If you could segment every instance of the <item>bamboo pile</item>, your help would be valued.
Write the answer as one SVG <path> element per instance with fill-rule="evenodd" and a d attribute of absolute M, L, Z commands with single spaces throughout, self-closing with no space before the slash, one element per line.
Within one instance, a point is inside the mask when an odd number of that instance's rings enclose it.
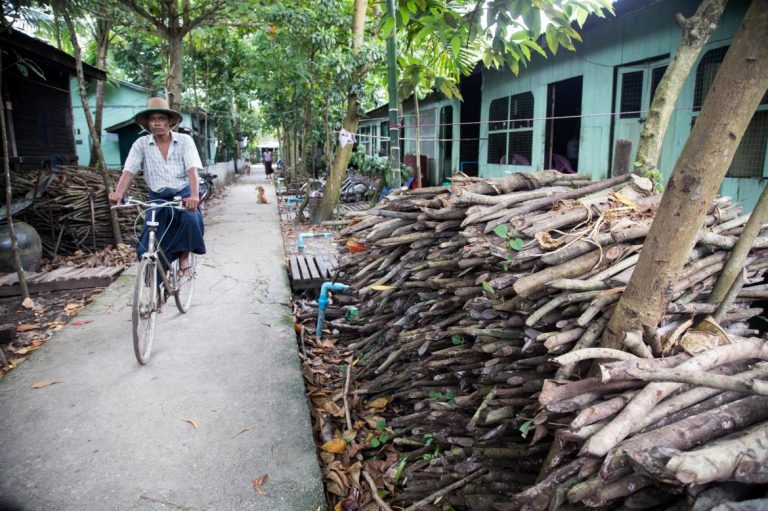
<path fill-rule="evenodd" d="M 334 395 L 361 416 L 371 403 L 384 403 L 387 437 L 399 455 L 373 483 L 391 490 L 390 504 L 406 505 L 443 495 L 441 503 L 459 509 L 553 509 L 565 503 L 588 507 L 623 506 L 653 509 L 711 495 L 711 482 L 738 481 L 716 497 L 727 502 L 754 495 L 756 485 L 768 482 L 765 442 L 768 429 L 768 366 L 768 348 L 749 321 L 763 312 L 752 303 L 768 297 L 768 287 L 761 283 L 768 264 L 768 237 L 759 237 L 746 264 L 743 283 L 722 305 L 705 302 L 747 218 L 729 198 L 719 198 L 713 205 L 658 330 L 625 337 L 623 352 L 598 348 L 603 330 L 634 268 L 660 198 L 648 180 L 629 175 L 590 184 L 581 176 L 546 171 L 491 180 L 456 179 L 452 188 L 434 187 L 387 200 L 368 212 L 353 213 L 357 221 L 342 231 L 342 243 L 351 250 L 343 259 L 339 281 L 352 285 L 353 292 L 338 296 L 326 313 L 327 328 L 339 333 L 336 345 L 355 360 L 345 392 L 337 381 Z M 324 439 L 345 435 L 354 449 L 369 448 L 371 434 L 331 425 L 333 417 L 324 417 Z M 302 307 L 297 319 L 308 322 L 316 318 L 313 308 Z M 357 317 L 342 317 L 355 304 Z M 599 359 L 599 372 L 589 369 Z"/>
<path fill-rule="evenodd" d="M 77 252 L 95 253 L 115 243 L 109 216 L 110 209 L 101 172 L 93 167 L 59 167 L 55 171 L 45 170 L 29 172 L 17 172 L 12 174 L 12 189 L 15 198 L 32 197 L 38 191 L 31 205 L 15 218 L 24 221 L 35 227 L 41 237 L 44 251 L 48 256 L 71 255 Z M 122 209 L 117 211 L 123 239 L 126 244 L 135 244 L 134 225 L 137 211 Z M 147 192 L 143 179 L 134 179 L 128 194 L 138 198 L 146 198 Z M 120 174 L 112 171 L 113 189 Z"/>

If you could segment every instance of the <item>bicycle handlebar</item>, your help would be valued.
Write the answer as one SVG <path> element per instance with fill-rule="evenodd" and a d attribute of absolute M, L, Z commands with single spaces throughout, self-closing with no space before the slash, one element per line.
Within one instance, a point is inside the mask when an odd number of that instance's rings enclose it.
<path fill-rule="evenodd" d="M 125 207 L 140 206 L 148 209 L 152 209 L 166 207 L 171 207 L 176 209 L 185 210 L 183 203 L 183 199 L 180 197 L 176 197 L 171 201 L 143 201 L 129 197 L 124 200 L 122 204 L 111 206 L 112 209 L 125 208 Z"/>

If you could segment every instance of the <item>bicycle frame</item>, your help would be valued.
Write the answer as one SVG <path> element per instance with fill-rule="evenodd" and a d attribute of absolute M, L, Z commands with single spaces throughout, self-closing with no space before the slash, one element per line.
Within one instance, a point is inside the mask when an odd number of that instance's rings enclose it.
<path fill-rule="evenodd" d="M 148 259 L 155 263 L 161 264 L 155 264 L 166 290 L 170 295 L 176 292 L 175 286 L 168 277 L 168 274 L 164 268 L 171 268 L 171 263 L 157 242 L 157 229 L 160 223 L 156 221 L 156 208 L 149 208 L 150 219 L 146 221 L 148 231 L 148 240 L 146 253 L 142 254 L 142 259 Z"/>

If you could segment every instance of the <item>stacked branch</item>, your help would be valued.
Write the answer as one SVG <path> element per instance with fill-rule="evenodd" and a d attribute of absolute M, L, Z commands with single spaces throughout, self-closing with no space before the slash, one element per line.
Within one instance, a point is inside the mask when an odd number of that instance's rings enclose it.
<path fill-rule="evenodd" d="M 95 253 L 115 243 L 110 220 L 110 208 L 101 171 L 87 167 L 60 167 L 53 171 L 45 170 L 14 173 L 12 181 L 13 193 L 20 199 L 25 196 L 33 200 L 31 205 L 16 217 L 33 226 L 41 236 L 44 251 L 48 256 L 71 255 L 79 251 L 86 253 Z M 120 228 L 126 243 L 133 244 L 136 240 L 134 227 L 138 211 L 123 209 L 118 211 Z M 147 193 L 143 180 L 134 180 L 128 194 L 138 198 L 146 198 Z M 115 183 L 119 176 L 116 172 L 114 178 Z M 140 224 L 136 228 L 140 233 Z"/>
<path fill-rule="evenodd" d="M 624 352 L 598 350 L 602 330 L 631 275 L 660 198 L 648 180 L 630 175 L 590 184 L 583 176 L 546 171 L 494 180 L 465 179 L 448 187 L 429 188 L 385 200 L 369 212 L 352 214 L 354 223 L 342 231 L 342 244 L 356 249 L 343 258 L 339 280 L 352 286 L 353 293 L 338 297 L 326 313 L 328 332 L 339 332 L 333 347 L 356 360 L 351 375 L 352 416 L 365 414 L 366 405 L 383 403 L 389 442 L 406 461 L 401 469 L 393 468 L 380 482 L 395 491 L 390 501 L 398 506 L 421 501 L 450 486 L 442 501 L 460 509 L 542 509 L 568 502 L 597 507 L 655 495 L 670 502 L 683 498 L 684 488 L 703 480 L 690 475 L 690 456 L 711 440 L 758 425 L 766 419 L 764 367 L 753 363 L 762 358 L 762 341 L 744 338 L 758 334 L 749 321 L 763 311 L 752 304 L 763 296 L 768 236 L 759 237 L 745 265 L 743 284 L 725 305 L 705 302 L 747 218 L 728 198 L 719 198 L 712 206 L 669 307 L 658 331 L 627 333 Z M 738 416 L 744 418 L 684 443 L 660 444 L 658 432 L 686 420 L 703 421 Z M 349 428 L 327 416 L 319 418 L 328 437 L 353 437 L 354 451 L 382 449 L 363 428 Z M 651 455 L 647 470 L 630 455 L 614 456 L 615 450 L 641 436 L 651 438 L 633 448 L 638 460 Z M 762 475 L 757 451 L 750 459 L 753 475 L 708 480 L 755 482 Z M 309 324 L 317 318 L 313 307 L 299 307 L 296 318 Z M 594 359 L 620 360 L 606 365 L 598 376 L 588 373 Z M 337 399 L 345 394 L 340 381 L 328 381 Z M 658 470 L 660 455 L 678 469 Z M 760 428 L 738 442 L 762 440 Z M 643 491 L 662 480 L 669 491 Z M 722 306 L 718 321 L 701 321 Z M 726 348 L 742 356 L 713 356 Z M 358 311 L 353 320 L 344 312 L 353 304 Z M 718 380 L 719 390 L 702 387 Z M 609 473 L 606 465 L 621 462 Z M 477 477 L 459 485 L 471 473 Z"/>

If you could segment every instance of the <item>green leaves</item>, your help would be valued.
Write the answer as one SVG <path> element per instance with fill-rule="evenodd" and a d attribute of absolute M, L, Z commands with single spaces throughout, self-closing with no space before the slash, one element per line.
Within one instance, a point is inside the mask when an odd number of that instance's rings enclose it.
<path fill-rule="evenodd" d="M 507 238 L 509 233 L 509 229 L 507 225 L 505 224 L 500 224 L 494 228 L 493 232 L 498 236 L 505 239 Z"/>
<path fill-rule="evenodd" d="M 388 432 L 384 431 L 387 426 L 385 419 L 381 419 L 376 422 L 375 426 L 377 431 L 381 431 L 383 432 L 371 439 L 370 444 L 371 447 L 376 448 L 384 444 L 390 440 L 391 436 Z"/>
<path fill-rule="evenodd" d="M 529 420 L 525 422 L 519 427 L 519 429 L 523 438 L 527 438 L 526 437 L 529 431 L 533 424 L 533 420 Z"/>
<path fill-rule="evenodd" d="M 520 251 L 524 246 L 524 241 L 520 238 L 518 233 L 514 230 L 510 230 L 506 224 L 500 224 L 495 228 L 493 232 L 498 236 L 503 239 L 507 240 L 506 243 L 507 247 L 515 251 Z"/>
<path fill-rule="evenodd" d="M 464 344 L 464 339 L 462 335 L 456 334 L 451 337 L 451 341 L 453 345 L 458 346 Z"/>
<path fill-rule="evenodd" d="M 481 284 L 484 290 L 485 291 L 490 294 L 494 296 L 495 292 L 492 286 L 486 281 L 482 281 Z"/>
<path fill-rule="evenodd" d="M 438 391 L 430 391 L 428 395 L 432 399 L 443 401 L 446 401 L 450 408 L 455 405 L 455 392 L 449 391 L 444 394 Z"/>
<path fill-rule="evenodd" d="M 518 251 L 522 250 L 524 243 L 522 239 L 520 238 L 516 238 L 507 242 L 508 247 L 513 250 Z"/>

